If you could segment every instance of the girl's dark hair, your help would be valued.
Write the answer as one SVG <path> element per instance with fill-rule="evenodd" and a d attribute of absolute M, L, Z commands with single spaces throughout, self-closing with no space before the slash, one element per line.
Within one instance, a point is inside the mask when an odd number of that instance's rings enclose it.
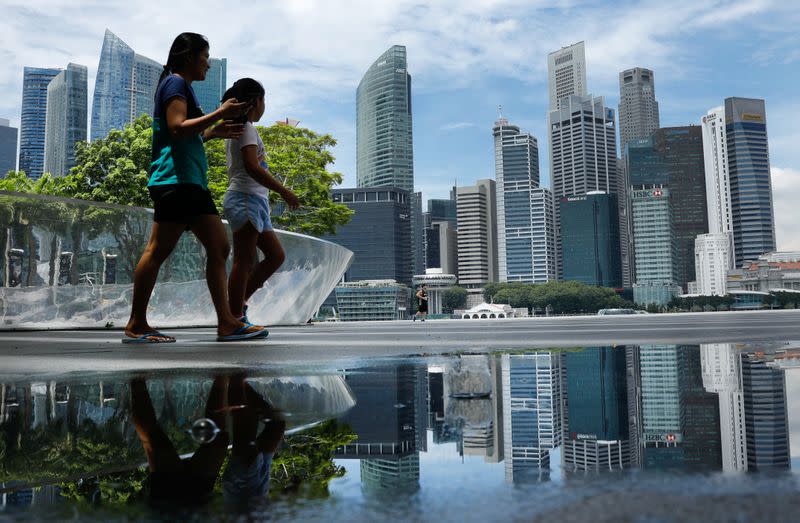
<path fill-rule="evenodd" d="M 236 81 L 223 95 L 221 102 L 224 102 L 229 99 L 234 98 L 239 102 L 253 103 L 265 95 L 265 90 L 261 83 L 251 78 L 243 78 Z"/>
<path fill-rule="evenodd" d="M 185 32 L 177 36 L 173 42 L 169 52 L 169 56 L 159 79 L 159 85 L 169 74 L 183 70 L 186 65 L 200 53 L 209 49 L 209 43 L 206 37 L 197 33 Z"/>

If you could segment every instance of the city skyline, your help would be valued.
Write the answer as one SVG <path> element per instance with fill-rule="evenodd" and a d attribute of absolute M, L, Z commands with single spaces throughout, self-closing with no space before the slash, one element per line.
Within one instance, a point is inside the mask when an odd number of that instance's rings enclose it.
<path fill-rule="evenodd" d="M 336 169 L 345 174 L 345 187 L 355 185 L 355 138 L 353 89 L 377 53 L 393 44 L 406 44 L 415 78 L 415 170 L 425 199 L 445 196 L 455 177 L 464 185 L 492 173 L 491 142 L 481 131 L 495 119 L 497 105 L 502 103 L 511 119 L 544 142 L 547 104 L 546 75 L 548 53 L 577 41 L 586 40 L 587 76 L 591 94 L 604 97 L 611 108 L 618 104 L 618 73 L 631 67 L 647 67 L 657 74 L 662 126 L 699 124 L 699 118 L 728 95 L 766 98 L 770 115 L 770 139 L 773 176 L 775 180 L 778 249 L 799 248 L 800 242 L 790 232 L 800 217 L 792 217 L 790 203 L 800 191 L 800 176 L 793 144 L 792 116 L 800 109 L 787 90 L 797 72 L 789 69 L 785 82 L 763 82 L 761 77 L 775 74 L 799 58 L 782 36 L 800 13 L 772 2 L 731 2 L 722 6 L 700 6 L 681 1 L 667 9 L 662 6 L 643 4 L 618 8 L 611 5 L 596 5 L 570 19 L 565 8 L 546 13 L 534 7 L 516 10 L 461 3 L 458 10 L 446 4 L 420 8 L 454 22 L 448 30 L 433 28 L 427 17 L 402 15 L 390 28 L 381 25 L 379 20 L 397 18 L 404 8 L 400 1 L 380 14 L 321 6 L 307 9 L 284 6 L 262 7 L 264 16 L 247 15 L 247 20 L 279 20 L 280 43 L 259 40 L 252 45 L 241 43 L 247 27 L 220 31 L 211 20 L 186 20 L 210 38 L 213 56 L 227 56 L 229 78 L 249 75 L 263 80 L 270 96 L 265 122 L 293 115 L 310 128 L 333 134 L 339 140 Z M 99 41 L 107 21 L 96 15 L 80 20 L 67 20 L 64 28 L 33 43 L 16 37 L 13 56 L 5 63 L 0 91 L 8 94 L 0 105 L 0 115 L 18 125 L 22 65 L 56 65 L 70 61 L 90 65 L 89 82 L 93 86 Z M 119 31 L 119 36 L 144 55 L 163 61 L 173 34 L 140 22 L 144 14 L 121 4 L 108 7 L 128 19 L 136 31 Z M 61 23 L 67 6 L 54 1 L 46 10 L 27 12 L 20 27 Z M 773 32 L 756 35 L 747 45 L 732 40 L 743 25 L 774 23 Z M 474 48 L 468 47 L 456 28 L 478 22 Z M 332 38 L 354 23 L 365 29 L 363 34 Z M 598 20 L 591 19 L 602 11 L 612 23 L 600 33 Z M 755 66 L 759 74 L 741 75 L 726 74 L 745 66 Z M 541 150 L 543 185 L 549 185 L 546 154 Z M 540 38 L 523 40 L 532 27 L 541 28 Z M 706 52 L 701 56 L 691 51 L 701 41 Z M 21 29 L 8 27 L 12 39 Z M 717 24 L 725 30 L 706 32 Z M 283 46 L 280 54 L 270 50 L 277 45 Z M 293 46 L 303 37 L 309 42 Z"/>

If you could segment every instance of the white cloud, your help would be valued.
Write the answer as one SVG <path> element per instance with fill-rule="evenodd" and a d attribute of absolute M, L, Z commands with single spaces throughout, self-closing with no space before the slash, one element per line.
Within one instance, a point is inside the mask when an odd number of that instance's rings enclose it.
<path fill-rule="evenodd" d="M 445 131 L 450 131 L 476 127 L 476 124 L 472 122 L 460 121 L 462 122 L 454 122 L 443 124 L 440 128 L 440 130 Z"/>
<path fill-rule="evenodd" d="M 800 251 L 800 213 L 797 206 L 800 199 L 800 170 L 793 168 L 772 167 L 771 171 L 774 211 L 776 226 L 776 237 L 778 250 L 785 251 Z"/>

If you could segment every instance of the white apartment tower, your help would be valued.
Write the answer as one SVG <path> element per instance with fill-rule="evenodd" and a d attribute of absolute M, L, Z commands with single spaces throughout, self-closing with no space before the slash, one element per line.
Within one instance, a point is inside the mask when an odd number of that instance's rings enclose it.
<path fill-rule="evenodd" d="M 734 266 L 731 192 L 727 150 L 725 111 L 724 105 L 711 110 L 701 118 L 706 184 L 706 192 L 709 233 L 698 236 L 695 242 L 695 264 L 698 293 L 702 295 L 725 295 L 727 271 Z"/>
<path fill-rule="evenodd" d="M 585 46 L 583 41 L 581 41 L 548 54 L 549 111 L 560 109 L 562 99 L 571 95 L 587 96 L 588 92 L 586 74 Z"/>

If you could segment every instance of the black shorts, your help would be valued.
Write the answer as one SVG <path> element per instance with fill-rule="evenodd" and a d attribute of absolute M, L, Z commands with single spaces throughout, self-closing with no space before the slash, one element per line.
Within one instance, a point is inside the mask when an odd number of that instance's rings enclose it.
<path fill-rule="evenodd" d="M 428 313 L 428 305 L 427 301 L 420 301 L 419 305 L 418 306 L 418 312 L 421 313 Z"/>
<path fill-rule="evenodd" d="M 187 183 L 183 184 L 177 184 L 154 186 L 147 187 L 154 205 L 154 222 L 162 222 L 191 223 L 195 217 L 203 215 L 219 215 L 217 209 L 210 192 L 196 184 Z"/>

